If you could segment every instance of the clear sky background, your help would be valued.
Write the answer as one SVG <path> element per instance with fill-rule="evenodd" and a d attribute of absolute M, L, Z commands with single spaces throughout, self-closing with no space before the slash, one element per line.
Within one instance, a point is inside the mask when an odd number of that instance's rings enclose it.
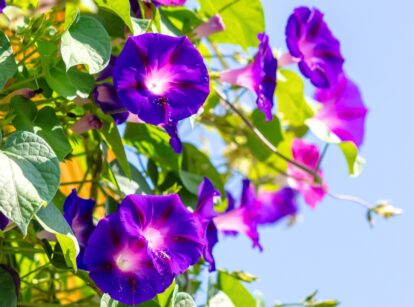
<path fill-rule="evenodd" d="M 309 1 L 283 0 L 263 0 L 266 14 L 267 31 L 271 39 L 272 46 L 285 48 L 284 29 L 287 19 L 294 7 L 301 5 L 315 6 L 324 12 L 326 20 L 335 35 L 339 38 L 346 61 L 345 68 L 349 76 L 360 85 L 366 103 L 370 109 L 366 127 L 367 131 L 361 154 L 367 159 L 367 164 L 362 174 L 356 179 L 348 178 L 344 159 L 338 149 L 331 147 L 322 165 L 331 191 L 355 195 L 373 202 L 382 199 L 391 200 L 394 205 L 404 209 L 404 215 L 384 222 L 379 216 L 375 228 L 371 229 L 366 222 L 364 209 L 355 204 L 326 198 L 314 211 L 302 204 L 303 221 L 290 229 L 282 224 L 261 230 L 261 240 L 265 250 L 261 253 L 251 249 L 251 243 L 243 237 L 233 238 L 223 238 L 215 250 L 218 266 L 229 269 L 243 269 L 261 278 L 249 287 L 263 292 L 270 307 L 274 301 L 297 302 L 318 288 L 320 298 L 338 298 L 344 307 L 414 307 L 414 212 L 412 202 L 414 166 L 413 157 L 412 129 L 414 121 L 413 91 L 414 87 L 414 63 L 412 55 L 414 44 L 414 20 L 413 16 L 414 2 L 407 0 L 331 0 Z"/>

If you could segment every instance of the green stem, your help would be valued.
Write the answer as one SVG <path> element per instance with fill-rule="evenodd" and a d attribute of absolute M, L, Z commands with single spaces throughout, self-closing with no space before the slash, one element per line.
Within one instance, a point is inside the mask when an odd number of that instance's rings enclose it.
<path fill-rule="evenodd" d="M 19 89 L 24 88 L 29 85 L 34 81 L 35 81 L 40 78 L 43 77 L 43 74 L 41 74 L 36 77 L 27 79 L 13 84 L 7 88 L 5 90 L 7 94 Z"/>
<path fill-rule="evenodd" d="M 217 56 L 220 62 L 224 69 L 228 69 L 229 67 L 229 66 L 221 53 L 217 45 L 213 42 L 207 38 L 208 41 L 211 47 Z"/>
<path fill-rule="evenodd" d="M 81 180 L 81 181 L 65 182 L 64 182 L 60 184 L 61 186 L 70 185 L 74 185 L 88 183 L 96 183 L 100 181 L 98 180 Z"/>
<path fill-rule="evenodd" d="M 337 194 L 329 192 L 328 195 L 333 198 L 339 200 L 352 202 L 361 206 L 369 210 L 373 209 L 372 208 L 372 205 L 366 201 L 357 197 L 349 195 L 341 194 Z"/>
<path fill-rule="evenodd" d="M 264 145 L 272 152 L 277 156 L 298 168 L 313 176 L 315 181 L 320 182 L 320 176 L 315 171 L 310 169 L 303 165 L 293 160 L 281 153 L 279 151 L 250 121 L 246 116 L 231 103 L 221 91 L 216 88 L 215 90 L 217 94 L 224 103 L 235 113 L 239 116 L 246 125 L 261 142 Z"/>
<path fill-rule="evenodd" d="M 42 249 L 30 248 L 19 247 L 13 248 L 15 247 L 3 247 L 2 250 L 2 252 L 9 253 L 28 253 L 26 252 L 35 253 L 40 253 L 44 254 L 46 252 Z"/>
<path fill-rule="evenodd" d="M 45 269 L 48 265 L 49 267 L 50 263 L 45 263 L 47 264 L 38 267 L 32 271 L 20 277 L 20 279 L 23 279 L 39 271 Z"/>
<path fill-rule="evenodd" d="M 325 156 L 330 144 L 329 143 L 325 143 L 324 147 L 318 162 L 316 168 L 315 167 L 315 172 L 318 172 L 320 168 L 322 162 Z"/>

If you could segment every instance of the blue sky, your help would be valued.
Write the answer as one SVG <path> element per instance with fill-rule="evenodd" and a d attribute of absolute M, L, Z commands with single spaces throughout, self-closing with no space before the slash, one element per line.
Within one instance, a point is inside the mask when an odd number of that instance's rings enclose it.
<path fill-rule="evenodd" d="M 251 249 L 250 242 L 244 238 L 223 238 L 215 251 L 218 266 L 229 269 L 243 269 L 261 278 L 249 288 L 263 291 L 269 305 L 276 300 L 287 302 L 299 301 L 314 290 L 319 289 L 319 298 L 338 298 L 344 307 L 412 307 L 414 288 L 414 215 L 412 200 L 414 166 L 412 159 L 414 148 L 410 132 L 414 113 L 412 98 L 414 62 L 411 54 L 414 47 L 414 37 L 410 30 L 414 29 L 414 2 L 407 0 L 382 1 L 340 0 L 301 1 L 289 0 L 263 0 L 266 13 L 267 29 L 273 47 L 284 47 L 284 29 L 287 18 L 295 6 L 304 5 L 317 7 L 325 13 L 325 17 L 333 32 L 341 40 L 343 53 L 346 58 L 345 68 L 349 76 L 359 84 L 370 111 L 367 122 L 367 132 L 362 154 L 367 160 L 367 165 L 359 178 L 349 178 L 342 155 L 336 148 L 330 148 L 323 164 L 331 191 L 355 195 L 373 202 L 385 198 L 404 210 L 404 215 L 388 221 L 377 218 L 377 225 L 372 230 L 367 224 L 364 210 L 355 204 L 326 198 L 314 211 L 302 205 L 303 221 L 290 229 L 283 225 L 262 229 L 261 239 L 265 249 L 263 253 Z"/>

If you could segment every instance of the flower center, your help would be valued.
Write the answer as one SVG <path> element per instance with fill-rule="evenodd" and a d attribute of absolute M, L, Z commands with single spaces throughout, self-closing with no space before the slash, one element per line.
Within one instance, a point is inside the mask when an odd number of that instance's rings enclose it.
<path fill-rule="evenodd" d="M 163 238 L 160 232 L 156 229 L 151 227 L 147 227 L 144 231 L 144 233 L 143 234 L 146 239 L 148 243 L 148 246 L 152 249 L 159 249 L 159 248 L 163 243 Z"/>
<path fill-rule="evenodd" d="M 138 270 L 139 264 L 139 260 L 136 253 L 135 254 L 132 250 L 126 249 L 125 249 L 118 253 L 115 257 L 115 261 L 117 266 L 121 271 L 126 272 L 132 272 Z"/>
<path fill-rule="evenodd" d="M 162 70 L 155 71 L 150 73 L 147 77 L 145 81 L 145 84 L 148 90 L 152 92 L 153 94 L 157 95 L 161 95 L 165 93 L 169 88 L 169 83 L 171 80 L 171 74 L 165 69 L 160 69 Z"/>

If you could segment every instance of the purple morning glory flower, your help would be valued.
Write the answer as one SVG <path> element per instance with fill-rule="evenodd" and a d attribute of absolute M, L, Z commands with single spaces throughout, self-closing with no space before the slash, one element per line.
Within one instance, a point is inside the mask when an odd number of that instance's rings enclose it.
<path fill-rule="evenodd" d="M 96 86 L 93 92 L 93 96 L 95 101 L 100 107 L 104 113 L 110 113 L 114 120 L 116 124 L 121 124 L 125 122 L 129 116 L 129 112 L 122 112 L 122 110 L 126 108 L 123 106 L 118 98 L 117 93 L 115 89 L 111 84 L 107 83 L 103 83 Z"/>
<path fill-rule="evenodd" d="M 66 220 L 71 227 L 74 234 L 78 241 L 80 248 L 80 252 L 77 258 L 77 266 L 81 269 L 86 269 L 83 259 L 84 253 L 87 246 L 88 239 L 95 228 L 93 221 L 93 212 L 95 205 L 95 201 L 91 199 L 87 200 L 79 197 L 75 189 L 73 189 L 70 195 L 66 198 L 63 209 L 64 216 Z"/>
<path fill-rule="evenodd" d="M 248 237 L 252 241 L 254 249 L 256 246 L 261 250 L 263 250 L 259 242 L 259 234 L 257 228 L 259 224 L 256 217 L 254 202 L 255 193 L 254 189 L 249 180 L 243 180 L 243 186 L 240 206 L 234 209 L 221 214 L 214 218 L 214 222 L 218 230 L 224 232 L 224 233 L 233 235 L 238 233 L 242 233 Z"/>
<path fill-rule="evenodd" d="M 124 224 L 126 222 L 121 219 L 119 213 L 114 213 L 100 220 L 96 228 L 91 235 L 88 244 L 84 257 L 84 261 L 91 277 L 99 288 L 104 292 L 109 294 L 112 298 L 117 300 L 124 304 L 135 305 L 151 299 L 158 293 L 163 292 L 172 282 L 174 275 L 171 270 L 168 256 L 161 253 L 154 253 L 150 246 L 152 244 L 141 234 L 130 234 Z"/>
<path fill-rule="evenodd" d="M 305 202 L 313 208 L 315 208 L 318 202 L 322 200 L 327 192 L 328 187 L 324 181 L 320 184 L 314 183 L 314 176 L 302 170 L 291 164 L 289 164 L 287 169 L 288 179 L 288 183 L 290 187 L 302 193 Z M 309 143 L 301 139 L 295 139 L 292 144 L 292 153 L 294 160 L 300 163 L 310 169 L 315 170 L 319 162 L 320 156 L 319 151 L 317 146 Z M 323 179 L 323 173 L 319 169 L 318 173 Z"/>
<path fill-rule="evenodd" d="M 114 83 L 120 100 L 126 108 L 147 123 L 164 127 L 171 138 L 171 144 L 176 152 L 181 152 L 182 146 L 177 133 L 177 122 L 196 114 L 205 101 L 209 93 L 209 77 L 207 69 L 200 54 L 187 37 L 175 37 L 153 33 L 147 33 L 138 36 L 130 37 L 117 59 L 113 76 Z"/>
<path fill-rule="evenodd" d="M 306 7 L 297 7 L 289 18 L 286 29 L 286 42 L 291 55 L 299 61 L 299 67 L 304 76 L 310 79 L 315 86 L 321 88 L 327 88 L 333 86 L 342 72 L 344 60 L 340 51 L 340 43 L 333 35 L 323 19 L 323 14 L 315 8 L 311 9 Z"/>
<path fill-rule="evenodd" d="M 242 68 L 222 71 L 219 76 L 221 81 L 235 85 L 242 86 L 256 92 L 257 96 L 256 102 L 258 107 L 265 115 L 267 120 L 271 120 L 272 118 L 273 97 L 276 86 L 276 81 L 277 61 L 273 55 L 269 42 L 269 37 L 264 33 L 257 35 L 260 42 L 257 53 L 252 63 Z"/>
<path fill-rule="evenodd" d="M 96 115 L 92 114 L 86 114 L 71 126 L 71 130 L 77 134 L 81 134 L 93 129 L 101 129 L 103 125 L 102 123 Z"/>
<path fill-rule="evenodd" d="M 358 148 L 362 144 L 364 136 L 364 128 L 366 115 L 368 111 L 363 102 L 361 94 L 356 84 L 349 79 L 344 74 L 339 77 L 338 82 L 332 87 L 328 89 L 318 89 L 315 94 L 315 99 L 322 104 L 322 108 L 315 117 L 327 125 L 330 131 L 337 135 L 341 141 L 353 141 Z"/>
<path fill-rule="evenodd" d="M 0 211 L 0 230 L 4 230 L 5 229 L 9 222 L 8 218 L 2 213 Z"/>
<path fill-rule="evenodd" d="M 194 29 L 194 34 L 196 39 L 200 39 L 216 33 L 221 32 L 225 30 L 225 25 L 223 21 L 223 20 L 219 14 L 217 14 L 212 17 L 206 22 L 201 24 Z"/>
<path fill-rule="evenodd" d="M 275 192 L 271 192 L 265 191 L 259 193 L 257 197 L 255 205 L 257 209 L 256 214 L 257 212 L 256 221 L 261 225 L 269 224 L 273 224 L 285 217 L 289 216 L 293 216 L 297 214 L 298 208 L 295 197 L 296 195 L 295 191 L 291 188 L 285 187 Z"/>
<path fill-rule="evenodd" d="M 199 197 L 197 205 L 194 214 L 198 220 L 200 224 L 200 237 L 205 239 L 203 254 L 205 261 L 210 264 L 209 269 L 210 272 L 215 270 L 215 261 L 213 256 L 212 251 L 215 245 L 218 241 L 217 229 L 213 220 L 218 214 L 214 208 L 214 198 L 220 196 L 220 192 L 216 190 L 210 181 L 205 177 L 202 183 L 199 188 Z"/>
<path fill-rule="evenodd" d="M 172 272 L 176 274 L 182 273 L 191 265 L 195 264 L 202 255 L 204 247 L 204 241 L 199 237 L 200 225 L 193 215 L 184 205 L 177 194 L 163 196 L 143 195 L 131 195 L 126 197 L 121 204 L 119 212 L 122 221 L 128 233 L 137 236 L 142 235 L 148 242 L 148 247 L 152 254 L 164 257 L 169 262 Z"/>

